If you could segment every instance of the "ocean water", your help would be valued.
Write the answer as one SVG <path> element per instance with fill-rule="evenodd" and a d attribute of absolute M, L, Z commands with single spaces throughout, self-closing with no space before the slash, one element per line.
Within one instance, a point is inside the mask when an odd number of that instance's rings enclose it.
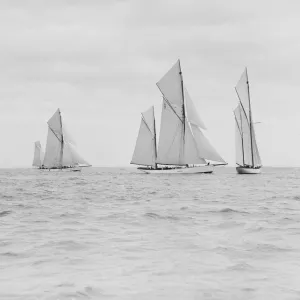
<path fill-rule="evenodd" d="M 300 299 L 300 169 L 290 168 L 265 168 L 262 175 L 237 175 L 234 168 L 220 167 L 214 174 L 194 175 L 150 175 L 138 173 L 135 169 L 99 168 L 87 168 L 82 173 L 72 172 L 53 172 L 28 169 L 0 169 L 0 300 L 15 299 L 26 300 L 49 299 L 53 300 L 74 299 L 223 299 Z"/>

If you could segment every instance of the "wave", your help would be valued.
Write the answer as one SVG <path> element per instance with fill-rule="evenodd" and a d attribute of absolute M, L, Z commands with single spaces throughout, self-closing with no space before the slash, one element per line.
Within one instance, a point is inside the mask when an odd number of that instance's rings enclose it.
<path fill-rule="evenodd" d="M 219 211 L 219 212 L 224 213 L 236 213 L 249 214 L 249 212 L 238 210 L 233 209 L 229 208 L 224 208 L 220 210 Z"/>
<path fill-rule="evenodd" d="M 263 252 L 286 252 L 293 251 L 293 249 L 291 248 L 285 248 L 278 246 L 277 246 L 273 244 L 257 244 L 256 249 Z"/>
<path fill-rule="evenodd" d="M 176 221 L 180 219 L 179 218 L 175 216 L 171 215 L 172 216 L 162 216 L 158 214 L 154 213 L 145 213 L 144 216 L 148 218 L 155 219 L 170 220 Z"/>
<path fill-rule="evenodd" d="M 0 217 L 4 217 L 12 213 L 12 211 L 8 210 L 9 211 L 4 211 L 0 212 Z"/>

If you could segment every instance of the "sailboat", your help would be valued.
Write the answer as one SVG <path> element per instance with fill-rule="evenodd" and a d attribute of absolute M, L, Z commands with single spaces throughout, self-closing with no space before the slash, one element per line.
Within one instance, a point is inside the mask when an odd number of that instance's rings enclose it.
<path fill-rule="evenodd" d="M 236 169 L 238 174 L 257 174 L 261 173 L 261 169 L 262 165 L 260 157 L 256 140 L 252 114 L 251 107 L 250 94 L 249 83 L 248 79 L 247 68 L 246 68 L 242 75 L 235 88 L 237 95 L 239 99 L 239 103 L 235 110 L 234 110 L 236 134 L 235 140 L 236 148 L 236 162 L 237 166 Z"/>
<path fill-rule="evenodd" d="M 37 167 L 40 169 L 44 168 L 43 167 L 44 151 L 43 153 L 42 147 L 40 141 L 36 141 L 34 144 L 34 156 L 32 166 Z"/>
<path fill-rule="evenodd" d="M 63 121 L 62 116 L 60 109 L 57 109 L 53 116 L 47 121 L 48 127 L 48 133 L 45 154 L 43 164 L 46 169 L 56 169 L 60 170 L 65 169 L 70 169 L 73 171 L 80 171 L 82 167 L 87 167 L 92 166 L 87 162 L 77 153 L 74 140 L 70 136 L 67 132 Z"/>
<path fill-rule="evenodd" d="M 131 164 L 144 165 L 138 169 L 146 173 L 213 173 L 213 166 L 227 164 L 214 148 L 204 134 L 205 126 L 200 118 L 183 82 L 180 60 L 179 59 L 166 74 L 157 84 L 158 87 L 163 97 L 160 132 L 158 148 L 156 148 L 156 135 L 154 109 L 153 107 L 143 113 L 138 136 Z M 219 163 L 210 165 L 210 161 Z"/>

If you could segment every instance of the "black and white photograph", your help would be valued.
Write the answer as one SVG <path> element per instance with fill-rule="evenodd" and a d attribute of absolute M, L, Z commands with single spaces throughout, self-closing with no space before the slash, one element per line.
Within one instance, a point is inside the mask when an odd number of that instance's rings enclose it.
<path fill-rule="evenodd" d="M 251 0 L 0 0 L 0 300 L 116 300 L 287 300 L 300 299 L 300 82 L 300 2 L 296 0 Z"/>

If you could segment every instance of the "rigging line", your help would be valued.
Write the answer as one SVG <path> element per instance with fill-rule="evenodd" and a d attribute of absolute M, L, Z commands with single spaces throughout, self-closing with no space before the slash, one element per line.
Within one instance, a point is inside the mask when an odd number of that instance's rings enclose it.
<path fill-rule="evenodd" d="M 48 126 L 52 133 L 53 133 L 60 143 L 62 142 L 59 138 L 54 131 L 50 126 L 49 124 Z"/>
<path fill-rule="evenodd" d="M 172 105 L 168 99 L 163 95 L 163 99 L 168 105 L 176 116 L 177 116 L 181 123 L 183 123 L 183 121 L 177 113 Z"/>
<path fill-rule="evenodd" d="M 152 134 L 152 132 L 147 123 L 142 113 L 142 120 L 151 134 Z"/>
<path fill-rule="evenodd" d="M 158 85 L 158 83 L 156 83 L 157 86 L 163 96 L 163 100 L 167 103 L 173 112 L 179 119 L 183 124 L 183 121 L 180 117 L 176 112 L 175 110 L 168 99 L 166 97 Z"/>
<path fill-rule="evenodd" d="M 244 107 L 239 95 L 237 90 L 235 86 L 235 90 L 239 99 L 239 101 L 244 113 L 249 124 L 250 127 L 250 121 L 249 121 Z"/>
<path fill-rule="evenodd" d="M 238 128 L 240 134 L 243 139 L 241 129 L 238 123 L 238 121 L 236 117 L 235 113 L 234 113 L 236 124 Z"/>

